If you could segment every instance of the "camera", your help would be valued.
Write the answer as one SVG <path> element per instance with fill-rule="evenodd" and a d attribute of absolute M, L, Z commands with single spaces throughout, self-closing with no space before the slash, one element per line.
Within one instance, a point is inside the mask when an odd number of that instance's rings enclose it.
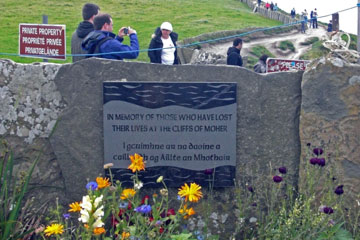
<path fill-rule="evenodd" d="M 129 28 L 124 28 L 123 32 L 125 32 L 123 33 L 127 35 L 129 32 Z"/>

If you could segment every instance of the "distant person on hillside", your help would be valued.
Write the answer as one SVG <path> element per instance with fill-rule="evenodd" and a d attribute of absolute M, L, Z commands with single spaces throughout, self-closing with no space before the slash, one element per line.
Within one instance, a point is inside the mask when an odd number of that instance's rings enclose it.
<path fill-rule="evenodd" d="M 273 11 L 274 7 L 274 3 L 272 1 L 270 5 L 270 10 Z"/>
<path fill-rule="evenodd" d="M 274 11 L 277 11 L 278 9 L 277 3 L 276 2 L 273 8 Z"/>
<path fill-rule="evenodd" d="M 302 12 L 301 19 L 301 32 L 304 33 L 305 33 L 308 20 L 308 14 L 306 10 L 306 9 Z"/>
<path fill-rule="evenodd" d="M 296 13 L 295 9 L 294 7 L 291 11 L 291 16 L 294 20 Z"/>
<path fill-rule="evenodd" d="M 89 54 L 96 53 L 112 53 L 110 54 L 99 55 L 95 57 L 120 60 L 127 59 L 134 59 L 138 57 L 139 53 L 139 46 L 138 39 L 136 33 L 134 29 L 124 27 L 120 28 L 117 35 L 112 33 L 113 29 L 113 24 L 112 17 L 108 14 L 100 14 L 94 18 L 94 25 L 95 31 L 91 32 L 82 42 L 82 46 L 84 50 L 88 51 Z M 125 36 L 129 36 L 130 40 L 130 46 L 122 44 Z"/>
<path fill-rule="evenodd" d="M 328 24 L 327 31 L 328 32 L 332 32 L 333 30 L 332 20 L 330 20 Z"/>
<path fill-rule="evenodd" d="M 254 66 L 254 71 L 257 73 L 266 73 L 266 60 L 268 59 L 268 55 L 262 55 L 259 59 L 259 60 Z"/>
<path fill-rule="evenodd" d="M 267 2 L 265 5 L 265 7 L 268 11 L 270 7 L 270 4 Z"/>
<path fill-rule="evenodd" d="M 81 43 L 84 38 L 91 32 L 94 30 L 93 22 L 94 18 L 99 12 L 100 8 L 96 5 L 91 3 L 87 3 L 83 6 L 82 11 L 83 21 L 79 23 L 79 24 L 76 30 L 72 35 L 71 42 L 71 54 L 86 54 L 87 52 L 81 48 Z M 81 60 L 85 58 L 85 56 L 73 56 L 71 61 L 75 62 Z"/>
<path fill-rule="evenodd" d="M 256 1 L 258 2 L 258 7 L 262 6 L 261 5 L 261 0 Z"/>
<path fill-rule="evenodd" d="M 310 28 L 311 28 L 313 24 L 313 21 L 314 11 L 312 11 L 311 10 L 310 15 L 309 24 L 310 22 L 309 27 Z"/>
<path fill-rule="evenodd" d="M 318 23 L 317 19 L 318 15 L 316 7 L 313 12 L 313 28 L 318 28 Z"/>
<path fill-rule="evenodd" d="M 148 51 L 148 55 L 151 63 L 158 63 L 168 65 L 179 64 L 178 58 L 177 54 L 176 43 L 178 39 L 178 33 L 174 32 L 171 23 L 167 22 L 163 22 L 160 27 L 156 28 L 149 46 L 149 49 L 159 49 L 152 51 Z"/>
<path fill-rule="evenodd" d="M 233 46 L 228 49 L 227 54 L 227 65 L 243 66 L 243 61 L 241 56 L 240 53 L 242 46 L 243 42 L 241 38 L 236 38 L 233 42 Z"/>

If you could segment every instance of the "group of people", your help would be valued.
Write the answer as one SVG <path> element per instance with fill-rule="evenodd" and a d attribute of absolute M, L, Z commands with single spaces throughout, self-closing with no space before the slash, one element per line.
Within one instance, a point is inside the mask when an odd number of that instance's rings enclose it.
<path fill-rule="evenodd" d="M 78 26 L 71 39 L 71 52 L 73 55 L 73 62 L 75 62 L 94 55 L 101 58 L 122 60 L 125 59 L 136 59 L 139 54 L 139 44 L 136 30 L 129 27 L 123 27 L 118 30 L 117 34 L 113 34 L 113 21 L 111 15 L 104 13 L 100 13 L 100 8 L 97 4 L 87 3 L 83 7 L 82 12 L 83 20 Z M 173 28 L 170 22 L 163 22 L 160 27 L 157 27 L 152 37 L 149 47 L 148 55 L 152 63 L 157 63 L 171 65 L 179 63 L 177 55 L 176 44 L 178 37 L 177 33 L 173 32 Z M 123 44 L 124 37 L 129 37 L 130 41 L 130 45 Z"/>
<path fill-rule="evenodd" d="M 87 3 L 83 6 L 82 12 L 83 20 L 78 26 L 72 36 L 71 43 L 71 52 L 73 56 L 73 62 L 81 60 L 87 57 L 95 56 L 100 58 L 124 60 L 125 59 L 136 59 L 139 54 L 139 44 L 136 30 L 129 27 L 123 27 L 118 30 L 117 34 L 113 33 L 113 21 L 111 15 L 104 13 L 100 13 L 100 8 L 97 4 Z M 148 54 L 151 63 L 156 63 L 170 65 L 179 64 L 177 53 L 176 43 L 178 39 L 178 34 L 174 32 L 171 23 L 167 22 L 163 22 L 160 26 L 156 28 L 149 45 Z M 240 54 L 243 44 L 242 38 L 236 38 L 233 42 L 233 46 L 229 47 L 227 54 L 227 65 L 243 66 L 243 60 Z M 258 63 L 254 68 L 255 72 L 261 73 L 266 72 L 265 64 L 267 56 L 261 57 Z M 130 41 L 130 45 L 123 44 L 124 37 L 129 37 Z"/>
<path fill-rule="evenodd" d="M 308 22 L 309 20 L 309 28 L 318 28 L 318 20 L 317 22 L 318 15 L 316 7 L 315 9 L 310 12 L 310 20 L 308 17 L 308 13 L 306 9 L 301 13 L 301 21 L 302 19 L 301 32 L 304 33 L 305 33 Z M 293 9 L 294 11 L 294 15 L 295 13 L 295 9 Z"/>
<path fill-rule="evenodd" d="M 269 3 L 270 2 L 266 2 L 265 7 L 268 11 L 270 9 L 272 11 L 277 11 L 278 9 L 277 3 L 274 4 L 273 2 Z M 262 0 L 258 0 L 258 5 L 260 8 Z"/>

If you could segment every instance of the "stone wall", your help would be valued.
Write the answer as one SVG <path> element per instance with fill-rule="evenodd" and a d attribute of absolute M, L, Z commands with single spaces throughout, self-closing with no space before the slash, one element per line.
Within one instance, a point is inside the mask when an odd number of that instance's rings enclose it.
<path fill-rule="evenodd" d="M 360 66 L 346 64 L 339 59 L 323 59 L 311 66 L 307 72 L 278 73 L 261 75 L 245 69 L 232 66 L 191 65 L 171 66 L 133 62 L 115 61 L 92 58 L 70 64 L 20 64 L 4 59 L 0 60 L 0 134 L 2 139 L 6 140 L 15 153 L 16 174 L 22 170 L 26 170 L 38 153 L 43 150 L 40 161 L 35 170 L 31 183 L 31 195 L 36 196 L 38 204 L 54 202 L 57 196 L 63 204 L 79 200 L 86 191 L 84 187 L 87 181 L 103 173 L 102 81 L 113 80 L 134 82 L 138 81 L 161 82 L 237 82 L 237 158 L 236 183 L 242 185 L 255 181 L 262 182 L 271 181 L 270 173 L 274 167 L 287 166 L 290 180 L 296 185 L 299 179 L 300 159 L 305 160 L 306 145 L 309 141 L 315 146 L 321 146 L 338 157 L 332 159 L 339 163 L 340 178 L 348 191 L 359 195 L 360 171 L 359 137 L 360 121 Z M 233 188 L 217 189 L 214 194 L 213 212 L 224 228 L 223 232 L 230 231 L 236 219 L 233 208 L 235 199 Z M 53 136 L 49 140 L 49 133 L 58 120 Z M 199 217 L 191 221 L 195 224 L 203 219 Z"/>

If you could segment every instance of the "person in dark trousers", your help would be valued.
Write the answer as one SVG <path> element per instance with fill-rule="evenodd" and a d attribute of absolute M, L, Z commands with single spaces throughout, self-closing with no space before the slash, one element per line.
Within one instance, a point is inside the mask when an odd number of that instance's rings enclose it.
<path fill-rule="evenodd" d="M 257 73 L 266 73 L 266 60 L 268 59 L 268 55 L 262 55 L 259 59 L 259 60 L 254 66 L 254 71 Z"/>
<path fill-rule="evenodd" d="M 270 5 L 270 10 L 273 11 L 274 7 L 274 3 L 272 1 Z"/>
<path fill-rule="evenodd" d="M 313 22 L 312 20 L 313 24 L 313 28 L 318 28 L 318 23 L 317 19 L 318 15 L 317 13 L 317 9 L 315 8 L 313 12 Z"/>
<path fill-rule="evenodd" d="M 295 9 L 294 7 L 291 11 L 291 18 L 293 18 L 294 20 L 296 13 Z"/>
<path fill-rule="evenodd" d="M 314 29 L 313 24 L 314 18 L 313 20 L 314 15 L 314 11 L 312 11 L 310 12 L 310 16 L 309 23 L 310 21 L 309 28 L 313 27 Z"/>
<path fill-rule="evenodd" d="M 258 0 L 258 7 L 262 6 L 261 5 L 261 0 Z"/>
<path fill-rule="evenodd" d="M 333 30 L 332 20 L 330 20 L 328 24 L 327 31 L 328 32 L 332 32 Z"/>
<path fill-rule="evenodd" d="M 149 46 L 149 49 L 158 49 L 156 50 L 152 50 L 148 51 L 148 55 L 151 63 L 156 63 L 168 65 L 179 64 L 178 58 L 177 54 L 176 43 L 178 39 L 178 33 L 174 32 L 171 23 L 167 22 L 163 22 L 160 27 L 157 28 L 152 36 L 152 39 Z"/>
<path fill-rule="evenodd" d="M 124 27 L 120 28 L 117 35 L 112 33 L 113 29 L 113 22 L 111 16 L 108 14 L 100 14 L 94 18 L 94 25 L 95 31 L 91 32 L 82 42 L 82 48 L 90 53 L 107 53 L 109 54 L 97 55 L 96 57 L 121 60 L 126 59 L 134 59 L 138 57 L 139 53 L 139 46 L 138 39 L 136 33 L 134 29 Z M 125 36 L 129 36 L 130 40 L 130 46 L 122 44 Z"/>
<path fill-rule="evenodd" d="M 86 54 L 87 52 L 81 48 L 81 44 L 83 40 L 90 32 L 94 31 L 93 21 L 96 15 L 98 15 L 100 8 L 95 4 L 89 3 L 87 3 L 83 6 L 82 11 L 83 21 L 79 23 L 79 24 L 76 30 L 72 35 L 71 42 L 71 54 Z M 72 61 L 75 62 L 81 60 L 85 58 L 85 56 L 72 56 Z"/>
<path fill-rule="evenodd" d="M 227 54 L 227 65 L 243 66 L 243 61 L 241 56 L 240 53 L 242 46 L 243 42 L 241 38 L 236 38 L 233 42 L 233 46 L 228 49 Z"/>

